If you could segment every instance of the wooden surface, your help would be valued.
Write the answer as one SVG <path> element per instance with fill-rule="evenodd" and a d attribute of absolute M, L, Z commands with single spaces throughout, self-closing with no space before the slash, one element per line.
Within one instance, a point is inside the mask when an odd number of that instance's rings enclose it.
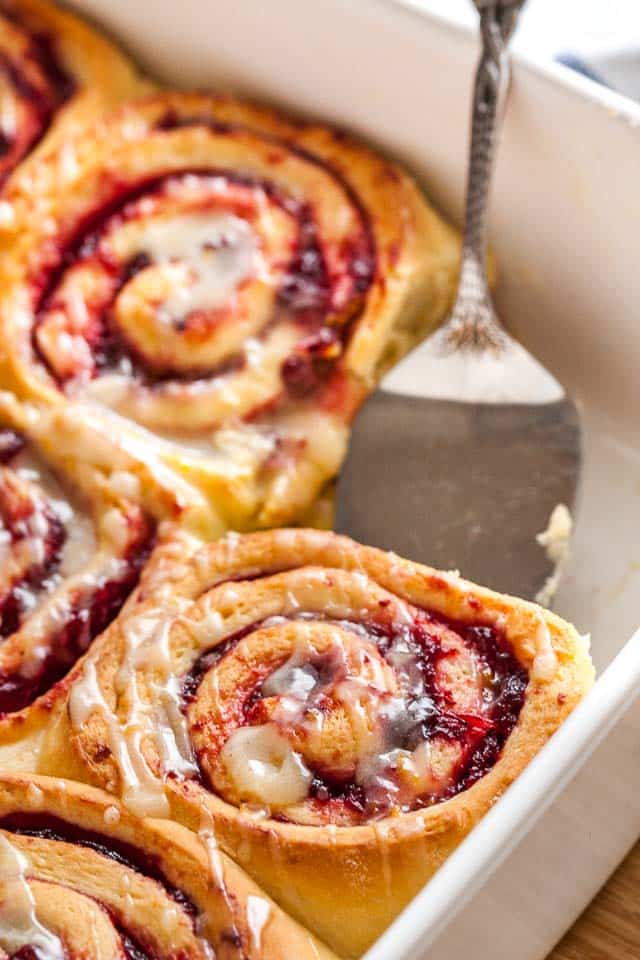
<path fill-rule="evenodd" d="M 547 960 L 640 960 L 640 841 L 611 879 L 605 888 L 601 891 L 552 953 Z"/>

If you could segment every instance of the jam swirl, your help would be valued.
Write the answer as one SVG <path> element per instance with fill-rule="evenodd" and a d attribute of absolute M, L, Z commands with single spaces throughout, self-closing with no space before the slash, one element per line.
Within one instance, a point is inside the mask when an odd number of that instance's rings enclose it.
<path fill-rule="evenodd" d="M 2 3 L 0 7 L 0 83 L 3 89 L 0 111 L 0 186 L 4 183 L 13 170 L 43 138 L 58 110 L 74 95 L 75 83 L 62 66 L 56 51 L 55 38 L 46 33 L 31 29 L 22 21 L 18 12 L 12 9 L 10 4 Z"/>
<path fill-rule="evenodd" d="M 274 527 L 300 520 L 338 470 L 345 453 L 350 422 L 389 359 L 405 351 L 439 316 L 447 304 L 457 256 L 457 237 L 427 205 L 410 177 L 363 145 L 330 128 L 308 124 L 229 98 L 164 93 L 128 104 L 74 144 L 73 162 L 57 177 L 54 157 L 16 214 L 26 242 L 11 252 L 10 287 L 0 310 L 8 318 L 14 307 L 23 310 L 24 324 L 9 330 L 8 362 L 27 395 L 48 401 L 86 402 L 147 428 L 140 441 L 191 478 L 213 498 L 228 528 Z M 127 431 L 127 424 L 110 418 L 117 430 Z"/>
<path fill-rule="evenodd" d="M 231 417 L 250 419 L 283 403 L 316 397 L 331 381 L 375 270 L 373 242 L 364 216 L 329 178 L 337 203 L 345 207 L 345 226 L 327 239 L 310 203 L 288 194 L 275 184 L 216 169 L 170 173 L 126 188 L 101 211 L 97 210 L 64 250 L 59 265 L 37 295 L 33 341 L 35 353 L 65 393 L 96 395 L 149 426 L 179 428 L 186 404 L 195 413 L 195 398 L 208 394 L 212 402 L 206 410 L 200 402 L 189 428 L 218 427 Z"/>
<path fill-rule="evenodd" d="M 206 810 L 221 845 L 277 900 L 343 956 L 359 956 L 506 789 L 570 711 L 593 675 L 584 644 L 571 628 L 533 604 L 507 597 L 332 533 L 299 528 L 229 535 L 195 552 L 167 592 L 152 592 L 99 641 L 69 695 L 70 744 L 91 777 L 148 816 L 174 816 L 196 831 Z M 335 898 L 318 895 L 329 883 L 338 887 L 345 924 L 336 925 Z M 372 919 L 370 904 L 375 901 L 382 910 Z"/>
<path fill-rule="evenodd" d="M 199 659 L 184 681 L 185 708 L 200 773 L 208 787 L 230 803 L 266 805 L 279 820 L 312 824 L 360 824 L 439 803 L 468 788 L 493 767 L 522 709 L 528 681 L 527 672 L 517 661 L 504 637 L 493 627 L 456 624 L 388 596 L 379 596 L 372 584 L 366 597 L 366 614 L 331 619 L 315 607 L 277 614 L 245 628 Z M 236 584 L 231 588 L 242 604 L 246 584 Z M 298 602 L 298 587 L 289 576 L 287 589 Z M 342 577 L 341 589 L 357 591 L 357 586 Z"/>
<path fill-rule="evenodd" d="M 114 618 L 135 586 L 152 545 L 153 528 L 137 506 L 127 503 L 102 509 L 93 518 L 86 513 L 86 506 L 68 498 L 63 487 L 16 432 L 6 428 L 0 431 L 0 548 L 3 563 L 0 575 L 0 717 L 22 710 L 53 687 Z"/>
<path fill-rule="evenodd" d="M 139 820 L 112 796 L 70 780 L 35 775 L 23 776 L 6 773 L 0 775 L 0 956 L 37 960 L 213 960 L 256 960 L 289 956 L 302 960 L 335 960 L 334 955 L 277 907 L 218 847 L 215 837 L 203 821 L 197 834 L 168 821 Z"/>
<path fill-rule="evenodd" d="M 149 855 L 126 842 L 87 830 L 50 814 L 19 812 L 0 817 L 0 854 L 6 873 L 0 877 L 0 894 L 7 894 L 12 900 L 7 926 L 0 896 L 0 948 L 5 940 L 9 948 L 19 940 L 33 940 L 11 950 L 8 956 L 22 960 L 68 960 L 76 956 L 102 958 L 111 949 L 129 960 L 162 960 L 174 954 L 161 948 L 158 937 L 148 935 L 124 900 L 118 896 L 118 885 L 138 891 L 144 886 L 153 898 L 161 920 L 169 927 L 173 924 L 176 936 L 183 941 L 180 957 L 206 958 L 205 946 L 196 935 L 197 908 L 184 892 L 169 883 L 153 855 Z M 40 915 L 48 917 L 52 911 L 44 906 L 48 899 L 55 909 L 58 899 L 46 872 L 42 880 L 32 866 L 34 854 L 40 867 L 50 856 L 54 864 L 61 855 L 56 851 L 57 844 L 86 847 L 95 874 L 103 879 L 93 882 L 80 879 L 76 887 L 69 876 L 60 878 L 74 909 L 61 912 L 63 930 L 56 934 L 39 919 Z M 99 884 L 110 877 L 113 889 L 106 888 L 100 897 Z M 86 940 L 79 932 L 83 925 L 89 926 L 90 935 Z M 75 926 L 69 929 L 71 917 Z"/>
<path fill-rule="evenodd" d="M 379 554 L 340 538 L 304 531 L 277 531 L 265 536 L 232 537 L 194 556 L 195 578 L 177 584 L 167 609 L 152 596 L 108 639 L 114 659 L 107 669 L 100 657 L 72 690 L 70 709 L 77 747 L 99 775 L 134 801 L 144 795 L 147 804 L 165 804 L 164 788 L 219 799 L 236 808 L 257 807 L 276 820 L 311 826 L 365 824 L 431 807 L 470 788 L 493 768 L 517 723 L 529 686 L 529 672 L 516 656 L 500 626 L 492 622 L 454 621 L 394 590 L 393 577 L 376 577 Z M 126 684 L 113 715 L 92 697 L 96 679 L 108 700 L 112 697 L 115 663 Z M 97 711 L 98 721 L 88 735 L 86 722 Z M 146 730 L 134 743 L 127 730 Z M 267 544 L 274 556 L 260 557 Z M 158 815 L 161 805 L 146 810 Z"/>

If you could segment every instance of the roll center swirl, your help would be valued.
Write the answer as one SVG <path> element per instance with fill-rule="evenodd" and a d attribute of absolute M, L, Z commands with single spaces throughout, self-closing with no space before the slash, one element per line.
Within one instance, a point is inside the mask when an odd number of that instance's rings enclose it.
<path fill-rule="evenodd" d="M 305 205 L 260 184 L 212 172 L 191 172 L 158 178 L 104 219 L 95 230 L 82 236 L 72 257 L 41 300 L 34 332 L 34 346 L 67 393 L 84 392 L 124 411 L 131 400 L 132 379 L 139 387 L 135 400 L 138 419 L 153 426 L 156 409 L 168 428 L 165 406 L 145 390 L 159 390 L 194 399 L 206 392 L 213 406 L 200 412 L 204 423 L 217 424 L 230 415 L 247 416 L 256 408 L 278 400 L 283 384 L 297 395 L 312 390 L 323 363 L 331 365 L 340 355 L 339 327 L 357 304 L 354 287 L 336 247 L 354 226 L 351 221 L 332 225 L 335 238 L 322 249 L 316 236 L 316 227 Z M 305 347 L 306 338 L 320 330 L 322 337 Z"/>
<path fill-rule="evenodd" d="M 187 708 L 187 720 L 197 761 L 210 786 L 228 803 L 265 806 L 294 823 L 358 823 L 388 815 L 393 808 L 405 811 L 437 802 L 468 786 L 479 776 L 478 754 L 496 755 L 505 733 L 502 729 L 505 692 L 510 691 L 517 712 L 527 677 L 506 650 L 493 654 L 495 639 L 491 630 L 458 628 L 415 608 L 357 573 L 306 569 L 265 578 L 258 587 L 252 581 L 220 586 L 209 595 L 219 613 L 225 610 L 227 596 L 237 607 L 237 629 L 216 645 L 200 660 L 199 677 Z M 252 622 L 248 602 L 252 595 L 265 618 Z M 206 616 L 197 629 L 206 638 Z"/>

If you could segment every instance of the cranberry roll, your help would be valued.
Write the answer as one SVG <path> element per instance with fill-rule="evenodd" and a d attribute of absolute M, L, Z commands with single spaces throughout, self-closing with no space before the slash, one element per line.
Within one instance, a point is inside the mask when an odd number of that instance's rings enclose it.
<path fill-rule="evenodd" d="M 283 913 L 234 863 L 218 850 L 212 833 L 202 830 L 198 836 L 174 823 L 136 819 L 104 792 L 72 782 L 44 777 L 26 778 L 8 774 L 0 776 L 0 958 L 34 957 L 61 960 L 222 960 L 329 960 L 333 955 Z"/>
<path fill-rule="evenodd" d="M 430 208 L 410 178 L 396 166 L 338 132 L 224 98 L 162 94 L 121 109 L 111 121 L 74 143 L 75 173 L 62 183 L 53 168 L 40 170 L 21 223 L 23 240 L 5 257 L 5 292 L 2 308 L 7 377 L 21 394 L 57 402 L 93 403 L 118 414 L 112 430 L 133 429 L 141 443 L 150 443 L 208 493 L 233 529 L 273 525 L 299 518 L 343 460 L 350 419 L 381 371 L 440 320 L 450 302 L 458 256 L 458 238 Z"/>
<path fill-rule="evenodd" d="M 180 500 L 173 476 L 163 491 L 160 473 L 151 478 L 148 464 L 138 464 L 110 446 L 101 447 L 98 434 L 64 422 L 66 418 L 19 406 L 10 396 L 0 393 L 0 764 L 12 763 L 17 769 L 35 769 L 44 727 L 50 723 L 56 707 L 62 703 L 75 664 L 135 593 L 177 573 L 180 558 L 201 542 L 195 534 L 198 504 Z"/>
<path fill-rule="evenodd" d="M 586 645 L 570 625 L 538 607 L 328 533 L 305 530 L 278 530 L 226 538 L 193 554 L 188 574 L 169 591 L 158 593 L 103 635 L 70 694 L 67 734 L 92 780 L 146 810 L 171 815 L 196 829 L 204 805 L 213 819 L 220 842 L 278 901 L 343 956 L 359 956 L 436 869 L 557 728 L 592 683 L 593 671 Z"/>
<path fill-rule="evenodd" d="M 1 0 L 0 10 L 0 186 L 7 185 L 9 180 L 21 182 L 21 189 L 29 190 L 28 167 L 12 178 L 13 171 L 36 153 L 50 153 L 55 146 L 64 146 L 59 161 L 59 174 L 63 175 L 65 167 L 73 166 L 73 151 L 65 142 L 66 138 L 96 118 L 105 108 L 134 95 L 145 88 L 131 65 L 109 42 L 73 16 L 45 0 Z M 12 207 L 5 201 L 2 205 L 1 227 L 11 226 Z"/>

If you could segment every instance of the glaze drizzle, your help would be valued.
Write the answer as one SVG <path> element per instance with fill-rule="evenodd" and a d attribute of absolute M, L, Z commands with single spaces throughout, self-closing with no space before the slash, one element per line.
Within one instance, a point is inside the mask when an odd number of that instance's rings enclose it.
<path fill-rule="evenodd" d="M 84 505 L 67 498 L 64 489 L 26 446 L 18 433 L 4 428 L 0 433 L 0 552 L 3 567 L 0 576 L 0 718 L 23 709 L 55 685 L 117 614 L 135 585 L 152 548 L 154 529 L 138 507 L 128 503 L 106 510 L 100 522 L 101 530 L 94 530 Z"/>

